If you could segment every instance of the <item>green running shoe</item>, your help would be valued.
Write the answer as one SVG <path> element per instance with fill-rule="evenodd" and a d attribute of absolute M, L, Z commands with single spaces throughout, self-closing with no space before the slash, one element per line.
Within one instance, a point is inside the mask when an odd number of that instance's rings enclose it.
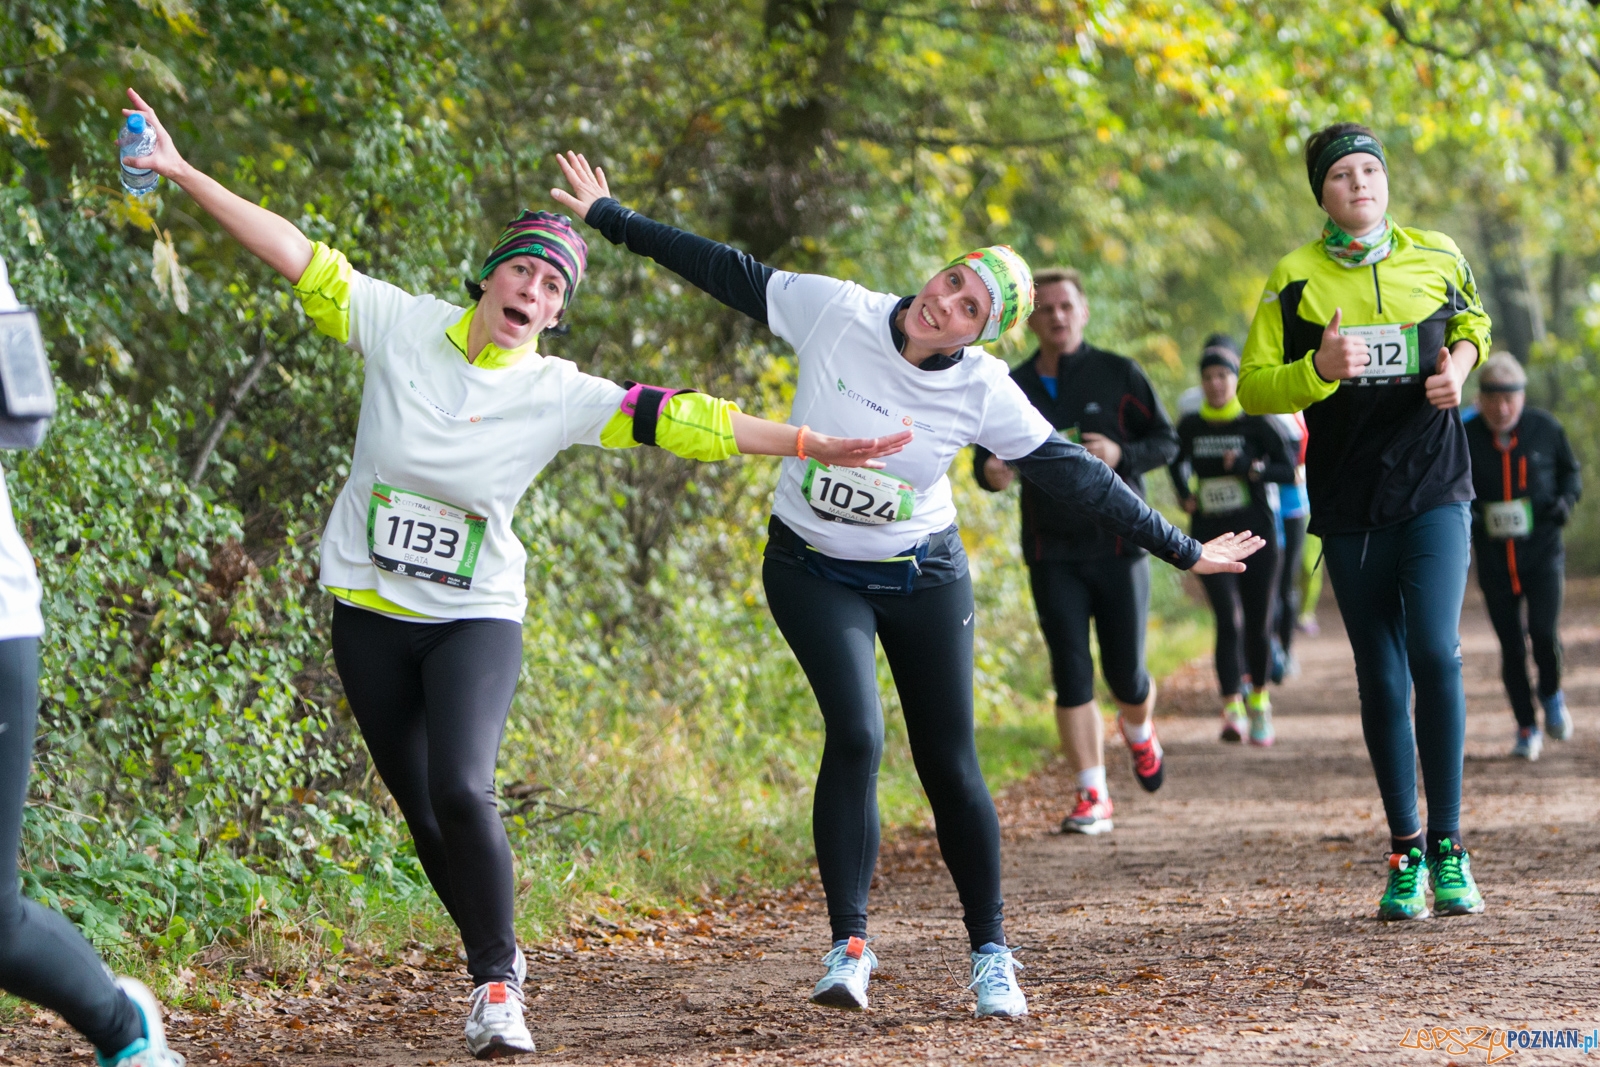
<path fill-rule="evenodd" d="M 1486 905 L 1471 872 L 1470 856 L 1465 849 L 1446 838 L 1441 841 L 1427 863 L 1433 886 L 1435 910 L 1441 915 L 1461 915 L 1482 913 Z"/>
<path fill-rule="evenodd" d="M 1390 853 L 1388 857 L 1389 873 L 1387 885 L 1379 903 L 1377 917 L 1384 921 L 1424 919 L 1431 917 L 1426 896 L 1429 883 L 1430 868 L 1419 848 L 1412 848 L 1406 853 Z"/>

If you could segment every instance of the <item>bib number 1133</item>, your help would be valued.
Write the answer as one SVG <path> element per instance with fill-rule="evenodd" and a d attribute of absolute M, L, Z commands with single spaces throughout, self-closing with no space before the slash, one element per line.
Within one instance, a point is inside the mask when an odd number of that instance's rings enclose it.
<path fill-rule="evenodd" d="M 834 468 L 809 459 L 802 485 L 802 491 L 813 509 L 834 520 L 861 525 L 880 525 L 909 518 L 912 514 L 916 491 L 909 483 L 885 472 L 853 467 Z"/>
<path fill-rule="evenodd" d="M 377 482 L 370 493 L 367 529 L 369 554 L 374 565 L 386 571 L 462 589 L 470 589 L 487 524 L 486 517 L 473 514 L 458 506 L 413 492 Z"/>

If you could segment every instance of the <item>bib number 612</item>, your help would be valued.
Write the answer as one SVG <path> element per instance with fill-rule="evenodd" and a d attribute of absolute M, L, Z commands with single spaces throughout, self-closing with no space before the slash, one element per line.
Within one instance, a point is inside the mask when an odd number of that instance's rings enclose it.
<path fill-rule="evenodd" d="M 851 467 L 834 468 L 809 459 L 801 489 L 813 509 L 833 520 L 860 525 L 878 525 L 902 520 L 911 517 L 915 499 L 915 488 L 901 479 L 883 472 Z"/>

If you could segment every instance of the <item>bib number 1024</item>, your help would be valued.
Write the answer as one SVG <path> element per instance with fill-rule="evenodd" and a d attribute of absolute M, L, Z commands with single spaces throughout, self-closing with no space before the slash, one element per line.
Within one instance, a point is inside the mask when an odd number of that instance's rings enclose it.
<path fill-rule="evenodd" d="M 374 565 L 389 572 L 470 590 L 488 520 L 449 503 L 380 483 L 374 485 L 369 499 L 368 532 L 369 555 Z"/>
<path fill-rule="evenodd" d="M 915 488 L 901 479 L 883 472 L 860 468 L 834 468 L 809 459 L 802 485 L 803 493 L 813 509 L 834 520 L 861 525 L 877 525 L 904 520 L 912 515 L 915 499 Z"/>

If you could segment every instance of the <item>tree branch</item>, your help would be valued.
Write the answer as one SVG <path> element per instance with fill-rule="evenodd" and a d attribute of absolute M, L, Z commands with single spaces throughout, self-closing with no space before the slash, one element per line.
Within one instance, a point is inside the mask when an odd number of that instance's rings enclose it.
<path fill-rule="evenodd" d="M 1406 22 L 1404 15 L 1395 1 L 1391 0 L 1382 7 L 1382 15 L 1404 42 L 1411 46 L 1457 61 L 1464 61 L 1486 48 L 1488 43 L 1480 28 L 1476 43 L 1465 51 L 1457 51 L 1428 39 L 1414 35 Z"/>
<path fill-rule="evenodd" d="M 237 384 L 230 390 L 228 398 L 209 431 L 193 464 L 188 480 L 191 486 L 197 486 L 204 475 L 210 459 L 225 432 L 233 420 L 241 403 L 253 388 L 271 357 L 273 351 L 267 346 L 266 332 L 264 328 L 258 332 L 259 353 Z"/>

